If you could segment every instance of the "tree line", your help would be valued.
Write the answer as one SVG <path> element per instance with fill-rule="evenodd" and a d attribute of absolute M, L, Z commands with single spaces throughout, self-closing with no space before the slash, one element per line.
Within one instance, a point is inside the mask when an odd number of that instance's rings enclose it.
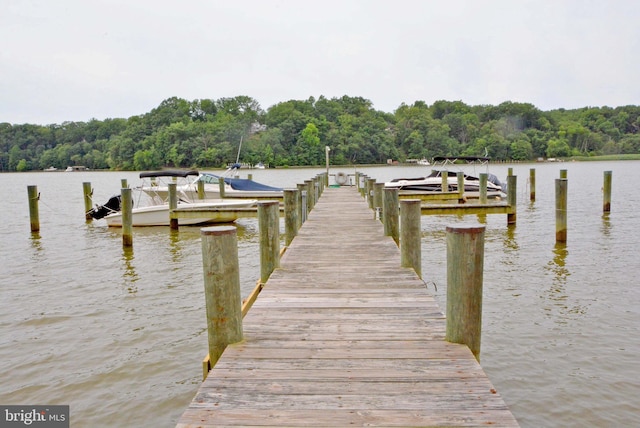
<path fill-rule="evenodd" d="M 45 125 L 0 123 L 0 171 L 26 171 L 82 165 L 92 169 L 129 170 L 153 170 L 163 168 L 221 168 L 235 161 L 238 154 L 241 162 L 252 164 L 262 162 L 273 167 L 325 165 L 325 146 L 330 147 L 330 160 L 333 165 L 364 164 L 384 164 L 389 159 L 401 162 L 411 159 L 430 159 L 436 156 L 485 156 L 504 161 L 640 153 L 640 106 L 596 107 L 543 111 L 528 103 L 504 102 L 498 105 L 468 105 L 461 101 L 436 101 L 431 106 L 422 101 L 401 105 L 392 113 L 375 110 L 370 101 L 362 97 L 314 98 L 281 102 L 263 110 L 255 99 L 248 96 L 239 96 L 231 98 L 187 100 L 175 97 L 163 101 L 148 113 L 131 117 Z"/>

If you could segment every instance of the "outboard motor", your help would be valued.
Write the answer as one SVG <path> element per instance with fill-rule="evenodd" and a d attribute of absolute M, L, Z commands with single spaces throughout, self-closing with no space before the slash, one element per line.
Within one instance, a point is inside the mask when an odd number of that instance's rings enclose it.
<path fill-rule="evenodd" d="M 104 205 L 96 205 L 96 207 L 90 210 L 86 214 L 86 219 L 89 220 L 93 218 L 97 220 L 101 219 L 110 214 L 121 210 L 121 195 L 115 195 L 110 198 Z"/>

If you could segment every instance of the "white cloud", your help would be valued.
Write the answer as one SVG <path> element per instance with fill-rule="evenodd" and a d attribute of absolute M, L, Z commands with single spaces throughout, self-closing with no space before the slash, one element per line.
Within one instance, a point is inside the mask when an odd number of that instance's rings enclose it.
<path fill-rule="evenodd" d="M 245 0 L 129 1 L 38 0 L 9 2 L 0 19 L 0 37 L 4 42 L 0 55 L 0 122 L 58 123 L 68 120 L 130 116 L 145 113 L 172 95 L 188 99 L 250 95 L 266 108 L 278 102 L 311 97 L 360 96 L 370 99 L 377 109 L 391 112 L 401 104 L 422 100 L 430 104 L 439 99 L 460 100 L 468 104 L 497 104 L 507 100 L 531 103 L 544 110 L 599 105 L 639 104 L 640 90 L 636 82 L 640 69 L 638 58 L 640 3 L 566 0 L 509 1 L 441 0 L 424 1 L 332 0 L 316 4 L 291 0 Z"/>

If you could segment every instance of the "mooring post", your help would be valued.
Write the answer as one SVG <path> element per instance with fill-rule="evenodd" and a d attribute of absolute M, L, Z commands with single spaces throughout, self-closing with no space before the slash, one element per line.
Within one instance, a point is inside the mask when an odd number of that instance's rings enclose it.
<path fill-rule="evenodd" d="M 422 279 L 421 264 L 421 199 L 408 199 L 400 201 L 400 239 L 401 267 L 412 267 L 418 276 Z"/>
<path fill-rule="evenodd" d="M 92 222 L 92 217 L 86 213 L 92 209 L 92 197 L 93 191 L 91 187 L 91 182 L 83 182 L 83 192 L 84 200 L 85 218 L 87 222 Z"/>
<path fill-rule="evenodd" d="M 535 168 L 531 168 L 530 171 L 529 181 L 530 183 L 530 201 L 535 201 L 535 196 L 536 191 L 535 187 L 536 183 L 535 182 L 536 177 Z"/>
<path fill-rule="evenodd" d="M 396 188 L 384 188 L 383 199 L 383 218 L 384 232 L 385 236 L 391 236 L 398 246 L 400 241 L 399 232 L 399 190 Z"/>
<path fill-rule="evenodd" d="M 464 202 L 464 191 L 465 193 L 464 184 L 464 173 L 460 171 L 458 172 L 457 173 L 457 186 L 459 195 L 458 198 L 460 202 Z"/>
<path fill-rule="evenodd" d="M 28 196 L 30 219 L 30 228 L 31 232 L 37 232 L 40 230 L 39 215 L 39 194 L 36 185 L 28 186 Z"/>
<path fill-rule="evenodd" d="M 612 180 L 612 171 L 604 171 L 603 199 L 603 212 L 607 213 L 611 211 L 611 202 Z"/>
<path fill-rule="evenodd" d="M 279 267 L 279 201 L 264 201 L 258 203 L 258 216 L 259 232 L 260 254 L 261 276 L 260 281 L 265 284 L 275 268 Z"/>
<path fill-rule="evenodd" d="M 129 188 L 127 179 L 121 179 L 121 188 Z"/>
<path fill-rule="evenodd" d="M 461 343 L 467 345 L 479 362 L 480 358 L 482 309 L 483 277 L 484 245 L 485 226 L 478 225 L 447 226 L 447 271 L 446 340 L 455 343 Z"/>
<path fill-rule="evenodd" d="M 556 213 L 556 242 L 567 242 L 567 212 L 568 180 L 565 178 L 555 179 Z"/>
<path fill-rule="evenodd" d="M 122 239 L 123 247 L 130 247 L 133 245 L 132 224 L 132 202 L 131 189 L 127 187 L 121 189 L 121 210 L 122 218 L 121 216 L 122 228 Z"/>
<path fill-rule="evenodd" d="M 297 184 L 298 194 L 298 224 L 297 229 L 299 230 L 301 226 L 306 220 L 306 185 L 299 183 Z"/>
<path fill-rule="evenodd" d="M 212 368 L 222 354 L 227 345 L 243 340 L 242 321 L 242 302 L 240 286 L 237 237 L 236 228 L 232 226 L 215 226 L 201 229 L 201 235 L 205 298 L 207 322 L 209 355 Z"/>
<path fill-rule="evenodd" d="M 487 188 L 488 174 L 486 173 L 480 173 L 479 176 L 479 203 L 482 204 L 486 204 L 487 202 Z"/>
<path fill-rule="evenodd" d="M 374 208 L 374 189 L 376 180 L 372 178 L 368 178 L 366 182 L 367 187 L 366 190 L 368 204 L 369 208 L 373 210 Z"/>
<path fill-rule="evenodd" d="M 284 206 L 285 228 L 285 245 L 289 246 L 293 239 L 297 234 L 299 221 L 298 216 L 298 189 L 284 189 Z"/>
<path fill-rule="evenodd" d="M 168 183 L 169 205 L 170 229 L 177 230 L 179 227 L 178 219 L 176 213 L 174 212 L 177 208 L 177 200 L 178 202 L 177 193 L 177 187 L 176 183 L 172 182 L 173 183 Z"/>
<path fill-rule="evenodd" d="M 383 195 L 384 183 L 374 183 L 374 219 L 378 219 L 382 221 Z"/>
<path fill-rule="evenodd" d="M 218 183 L 219 185 L 219 194 L 221 199 L 225 198 L 225 184 L 224 177 L 219 177 Z"/>
<path fill-rule="evenodd" d="M 205 199 L 205 185 L 204 181 L 200 180 L 197 180 L 197 191 L 198 199 L 202 200 Z"/>
<path fill-rule="evenodd" d="M 315 191 L 314 193 L 314 188 L 313 181 L 311 180 L 305 180 L 304 182 L 306 187 L 307 197 L 306 201 L 307 203 L 306 211 L 307 209 L 307 214 L 311 212 L 315 204 L 314 197 Z"/>
<path fill-rule="evenodd" d="M 447 192 L 449 191 L 448 184 L 448 171 L 444 170 L 441 173 L 441 188 L 442 192 Z"/>
<path fill-rule="evenodd" d="M 569 178 L 567 176 L 568 173 L 566 169 L 562 169 L 564 170 L 560 170 L 560 177 L 561 179 L 565 179 Z"/>
<path fill-rule="evenodd" d="M 507 202 L 510 207 L 510 211 L 507 215 L 507 224 L 516 224 L 517 216 L 517 176 L 513 175 L 509 175 L 507 178 Z"/>

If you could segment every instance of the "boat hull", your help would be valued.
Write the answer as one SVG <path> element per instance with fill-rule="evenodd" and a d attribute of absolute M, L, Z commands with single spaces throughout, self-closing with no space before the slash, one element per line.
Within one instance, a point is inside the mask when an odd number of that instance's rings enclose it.
<path fill-rule="evenodd" d="M 178 209 L 183 212 L 192 212 L 188 217 L 178 219 L 178 225 L 198 225 L 216 223 L 226 223 L 235 221 L 239 216 L 239 212 L 234 210 L 250 208 L 255 205 L 256 201 L 227 201 L 216 203 L 200 203 L 178 204 Z M 142 207 L 132 209 L 132 226 L 168 226 L 170 223 L 170 213 L 168 204 L 161 205 Z M 104 217 L 109 227 L 122 227 L 122 212 L 117 212 Z"/>

